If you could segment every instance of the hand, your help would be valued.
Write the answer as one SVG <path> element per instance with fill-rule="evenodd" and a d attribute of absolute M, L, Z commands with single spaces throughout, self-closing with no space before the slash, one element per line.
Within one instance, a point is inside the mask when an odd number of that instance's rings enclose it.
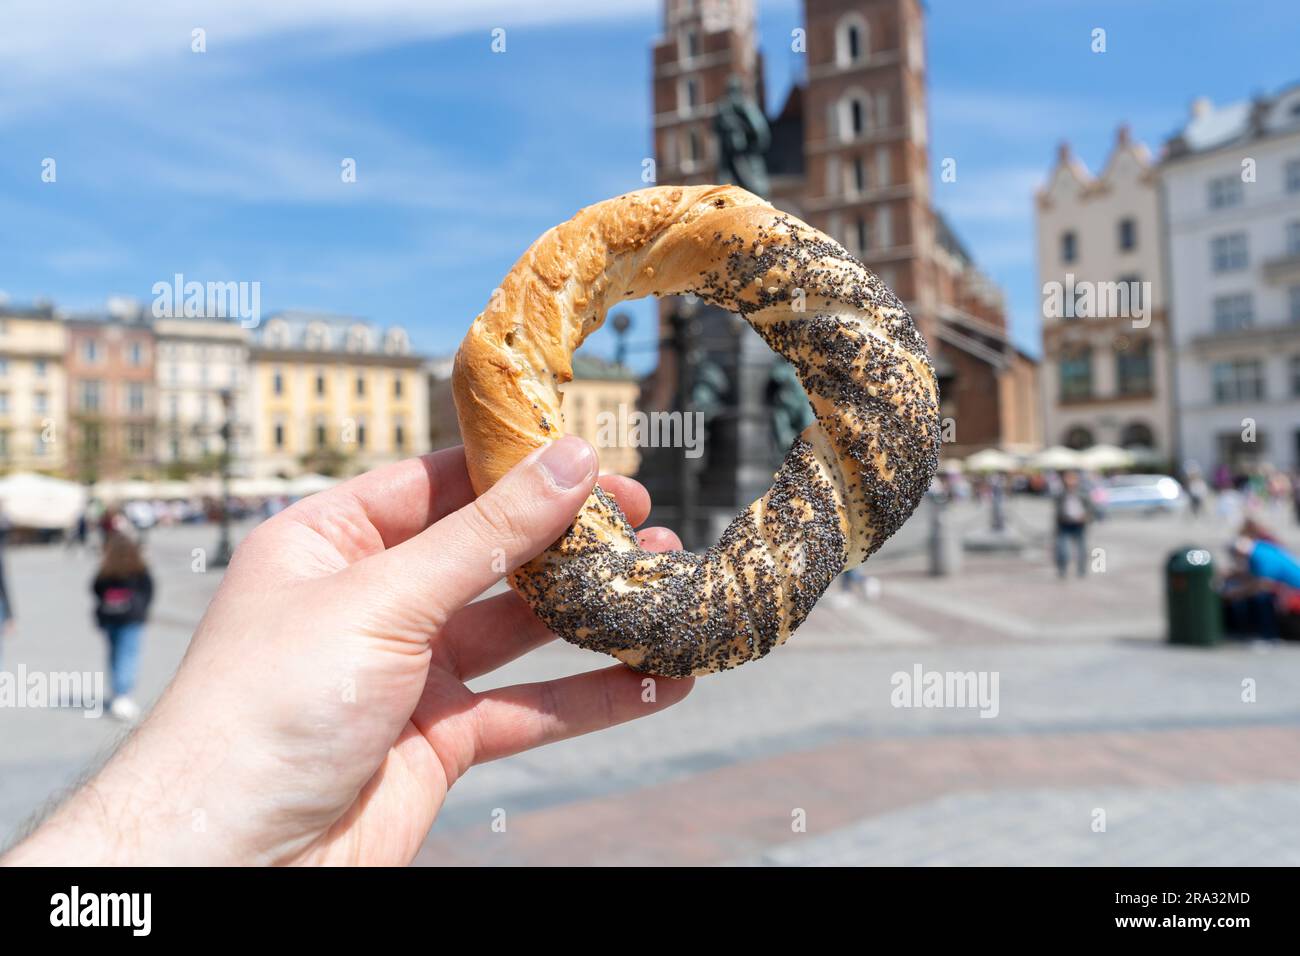
<path fill-rule="evenodd" d="M 13 863 L 322 863 L 407 864 L 418 850 L 452 784 L 473 765 L 650 714 L 683 699 L 693 682 L 645 677 L 620 664 L 557 680 L 472 692 L 465 684 L 554 638 L 513 591 L 469 604 L 510 569 L 545 550 L 568 526 L 595 483 L 596 457 L 587 443 L 568 436 L 529 457 L 475 501 L 459 447 L 381 469 L 300 502 L 262 524 L 242 543 L 172 682 L 153 711 L 110 762 L 5 861 Z M 631 479 L 600 479 L 635 525 L 649 514 L 649 495 Z M 655 551 L 681 547 L 671 531 L 643 531 L 642 544 Z M 653 699 L 642 688 L 652 679 Z"/>

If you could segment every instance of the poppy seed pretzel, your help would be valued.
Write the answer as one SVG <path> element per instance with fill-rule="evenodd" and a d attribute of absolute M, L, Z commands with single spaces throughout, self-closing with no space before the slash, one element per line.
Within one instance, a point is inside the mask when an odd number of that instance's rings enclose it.
<path fill-rule="evenodd" d="M 512 573 L 511 583 L 550 628 L 570 642 L 612 655 L 640 671 L 671 677 L 717 672 L 760 657 L 790 637 L 837 574 L 862 563 L 911 515 L 937 470 L 939 435 L 936 382 L 923 339 L 899 299 L 836 242 L 742 189 L 728 186 L 661 187 L 642 190 L 592 205 L 538 239 L 515 265 L 462 342 L 454 363 L 453 387 L 471 482 L 480 495 L 525 455 L 562 435 L 559 385 L 572 379 L 571 356 L 617 302 L 653 295 L 693 294 L 744 317 L 774 350 L 793 362 L 817 418 L 795 441 L 768 492 L 742 512 L 706 554 L 645 552 L 614 500 L 597 487 L 570 528 L 550 549 Z"/>

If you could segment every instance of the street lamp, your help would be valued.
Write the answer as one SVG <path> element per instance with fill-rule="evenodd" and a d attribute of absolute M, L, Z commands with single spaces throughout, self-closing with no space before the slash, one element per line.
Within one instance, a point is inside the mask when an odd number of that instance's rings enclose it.
<path fill-rule="evenodd" d="M 234 415 L 234 395 L 230 389 L 222 389 L 218 392 L 223 411 L 223 421 L 220 431 L 223 444 L 220 459 L 221 500 L 220 515 L 220 534 L 216 553 L 212 563 L 218 566 L 228 565 L 234 553 L 230 535 L 229 512 L 231 449 L 235 426 Z"/>
<path fill-rule="evenodd" d="M 625 312 L 618 312 L 613 316 L 611 323 L 617 338 L 615 361 L 618 366 L 626 366 L 626 336 L 631 324 L 630 316 Z"/>

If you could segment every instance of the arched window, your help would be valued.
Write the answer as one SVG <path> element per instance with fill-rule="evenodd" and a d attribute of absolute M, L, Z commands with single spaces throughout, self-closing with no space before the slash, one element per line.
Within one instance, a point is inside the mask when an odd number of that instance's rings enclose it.
<path fill-rule="evenodd" d="M 1120 443 L 1122 447 L 1127 448 L 1141 447 L 1150 449 L 1155 447 L 1154 431 L 1146 424 L 1141 422 L 1131 422 L 1122 429 L 1120 437 Z"/>
<path fill-rule="evenodd" d="M 306 329 L 304 344 L 308 350 L 327 350 L 330 346 L 330 339 L 328 327 L 323 322 L 311 322 Z"/>
<path fill-rule="evenodd" d="M 264 331 L 264 339 L 267 346 L 274 348 L 288 348 L 290 334 L 288 325 L 283 319 L 275 318 L 268 321 Z"/>
<path fill-rule="evenodd" d="M 839 20 L 836 30 L 836 64 L 842 68 L 859 64 L 865 61 L 868 55 L 870 34 L 867 20 L 860 14 L 855 12 L 847 14 Z"/>
<path fill-rule="evenodd" d="M 845 92 L 838 102 L 836 119 L 841 141 L 850 142 L 859 138 L 871 128 L 872 122 L 870 111 L 870 101 L 864 92 L 858 89 L 852 89 Z"/>
<path fill-rule="evenodd" d="M 350 352 L 363 353 L 371 350 L 371 337 L 370 330 L 364 325 L 359 323 L 349 327 L 347 338 L 347 350 Z"/>
<path fill-rule="evenodd" d="M 409 353 L 409 338 L 405 330 L 399 327 L 392 327 L 386 332 L 384 340 L 384 351 L 391 355 L 404 355 Z"/>
<path fill-rule="evenodd" d="M 1092 431 L 1084 426 L 1073 426 L 1065 433 L 1064 442 L 1065 446 L 1075 450 L 1083 450 L 1092 446 L 1095 442 Z"/>

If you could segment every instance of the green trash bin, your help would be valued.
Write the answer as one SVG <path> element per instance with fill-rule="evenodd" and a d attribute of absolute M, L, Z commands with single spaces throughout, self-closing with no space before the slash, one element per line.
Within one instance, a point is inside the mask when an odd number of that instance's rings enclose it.
<path fill-rule="evenodd" d="M 1213 557 L 1207 549 L 1189 546 L 1171 552 L 1166 565 L 1166 607 L 1169 643 L 1176 644 L 1212 647 L 1221 641 L 1222 629 L 1222 612 L 1220 599 L 1213 587 L 1214 567 Z"/>

